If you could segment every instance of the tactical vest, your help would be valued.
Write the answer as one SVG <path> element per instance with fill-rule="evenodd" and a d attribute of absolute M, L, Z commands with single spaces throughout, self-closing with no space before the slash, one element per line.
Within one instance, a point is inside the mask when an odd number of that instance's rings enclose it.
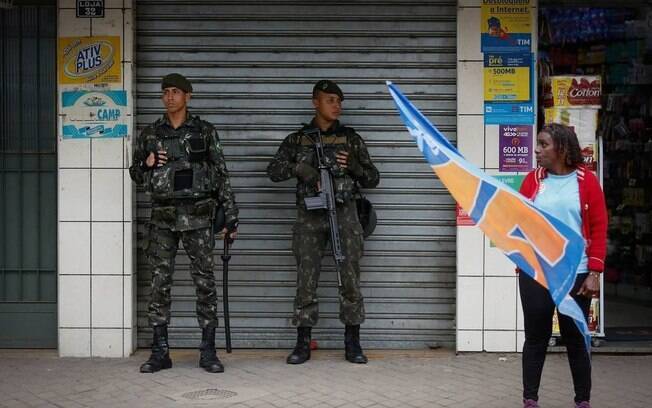
<path fill-rule="evenodd" d="M 353 200 L 358 190 L 356 183 L 337 162 L 336 157 L 337 151 L 346 150 L 348 146 L 349 128 L 344 128 L 344 130 L 335 134 L 326 136 L 322 135 L 322 139 L 324 143 L 324 163 L 328 166 L 333 177 L 333 181 L 336 201 L 340 203 Z M 300 147 L 297 162 L 305 161 L 315 168 L 319 167 L 313 142 L 303 134 L 299 134 L 299 141 Z M 298 187 L 298 193 L 302 196 L 313 196 L 318 193 L 313 186 L 302 183 Z"/>
<path fill-rule="evenodd" d="M 148 151 L 155 151 L 162 150 L 166 151 L 168 160 L 166 165 L 154 169 L 145 173 L 145 185 L 147 190 L 155 200 L 185 199 L 191 198 L 200 199 L 210 196 L 211 192 L 220 187 L 217 173 L 207 162 L 209 150 L 208 141 L 199 126 L 193 126 L 181 137 L 176 131 L 168 135 L 159 128 L 156 132 L 156 146 L 148 146 Z"/>
<path fill-rule="evenodd" d="M 355 134 L 352 128 L 345 128 L 336 135 L 323 136 L 324 146 L 325 163 L 329 168 L 333 177 L 334 190 L 337 202 L 342 203 L 355 200 L 358 217 L 362 230 L 365 239 L 372 234 L 376 227 L 377 221 L 376 213 L 370 201 L 365 198 L 360 191 L 358 184 L 339 166 L 336 160 L 336 151 L 348 149 L 350 137 Z M 300 162 L 304 161 L 317 168 L 317 160 L 314 145 L 307 137 L 300 132 L 298 136 L 298 143 L 299 147 L 296 160 Z M 314 186 L 300 182 L 297 186 L 297 203 L 302 206 L 304 197 L 318 194 Z"/>

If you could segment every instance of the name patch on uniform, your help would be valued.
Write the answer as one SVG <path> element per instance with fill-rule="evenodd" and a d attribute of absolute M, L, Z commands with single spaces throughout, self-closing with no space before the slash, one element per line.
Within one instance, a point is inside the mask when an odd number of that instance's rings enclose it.
<path fill-rule="evenodd" d="M 337 136 L 332 135 L 328 136 L 322 136 L 322 140 L 324 145 L 331 144 L 335 145 L 342 144 L 340 145 L 346 144 L 347 139 L 346 136 Z M 301 137 L 301 145 L 312 146 L 316 140 L 313 140 L 305 135 Z"/>

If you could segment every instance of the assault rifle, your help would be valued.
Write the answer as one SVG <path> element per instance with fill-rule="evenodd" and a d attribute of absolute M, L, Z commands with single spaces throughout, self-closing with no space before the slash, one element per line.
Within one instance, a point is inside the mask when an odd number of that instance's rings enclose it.
<path fill-rule="evenodd" d="M 342 250 L 337 219 L 336 204 L 332 176 L 330 170 L 324 151 L 323 142 L 320 129 L 316 128 L 302 131 L 304 135 L 311 139 L 314 145 L 317 157 L 320 176 L 320 191 L 316 197 L 307 197 L 304 199 L 307 210 L 327 209 L 330 229 L 332 250 L 338 281 L 338 286 L 342 287 L 341 272 L 341 265 L 345 258 Z M 310 136 L 315 135 L 316 139 Z"/>

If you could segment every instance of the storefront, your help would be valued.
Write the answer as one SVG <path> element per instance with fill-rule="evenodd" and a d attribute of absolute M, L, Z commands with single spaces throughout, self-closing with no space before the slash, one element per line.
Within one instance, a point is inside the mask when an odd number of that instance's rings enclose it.
<path fill-rule="evenodd" d="M 535 104 L 536 119 L 526 121 L 538 128 L 547 121 L 563 122 L 575 127 L 582 144 L 586 162 L 594 165 L 603 182 L 609 213 L 609 246 L 602 297 L 594 300 L 589 323 L 595 337 L 594 344 L 613 351 L 624 350 L 635 351 L 650 345 L 650 324 L 649 233 L 650 217 L 649 196 L 650 98 L 650 7 L 646 2 L 628 1 L 615 6 L 611 3 L 539 1 L 533 18 L 532 59 L 537 74 L 530 94 Z M 519 351 L 523 342 L 523 324 L 518 289 L 510 263 L 475 229 L 462 225 L 458 227 L 457 349 L 461 351 Z M 484 94 L 477 104 L 465 110 L 461 104 L 457 115 L 472 117 L 484 105 L 484 141 L 476 136 L 475 142 L 485 144 L 484 152 L 478 152 L 463 126 L 457 126 L 460 151 L 487 171 L 519 184 L 523 173 L 506 170 L 514 164 L 505 153 L 501 139 L 507 128 L 491 120 L 487 95 L 488 87 L 508 83 L 497 76 L 484 77 Z M 486 44 L 477 45 L 478 33 L 461 29 L 458 33 L 466 66 L 458 69 L 479 72 L 502 58 L 488 59 L 487 55 L 514 57 L 518 52 L 509 41 L 509 35 L 499 35 L 507 49 L 505 55 L 489 48 L 482 54 Z M 501 19 L 483 14 L 497 2 L 516 10 L 521 2 L 483 1 L 481 6 L 462 9 L 459 19 L 487 23 L 482 32 L 494 30 L 501 34 Z M 499 96 L 516 99 L 514 106 L 528 102 L 518 96 L 518 88 L 505 87 L 516 92 L 496 92 Z M 559 103 L 560 95 L 573 94 L 574 102 Z M 469 257 L 482 249 L 484 262 Z M 461 86 L 457 97 L 464 101 L 466 90 Z M 520 119 L 511 114 L 510 121 Z M 510 126 L 519 132 L 520 126 Z"/>
<path fill-rule="evenodd" d="M 593 166 L 603 182 L 609 213 L 609 246 L 601 296 L 593 300 L 589 324 L 594 336 L 594 344 L 612 351 L 624 350 L 635 351 L 649 346 L 651 321 L 649 265 L 650 211 L 649 203 L 650 113 L 650 49 L 650 7 L 644 2 L 625 2 L 617 6 L 592 2 L 559 2 L 541 1 L 535 14 L 537 23 L 532 48 L 536 77 L 531 90 L 537 117 L 526 124 L 526 131 L 535 122 L 538 129 L 546 122 L 559 122 L 574 126 L 580 140 L 586 163 Z M 523 325 L 518 290 L 509 263 L 475 228 L 460 226 L 458 232 L 457 350 L 519 351 L 523 341 Z M 484 78 L 485 100 L 484 125 L 485 153 L 474 156 L 474 150 L 464 137 L 465 129 L 458 127 L 459 141 L 462 153 L 471 154 L 485 170 L 515 181 L 518 187 L 523 173 L 508 170 L 512 166 L 502 141 L 507 126 L 494 124 L 487 109 L 488 88 L 507 83 L 498 74 Z M 518 54 L 505 34 L 505 54 L 489 48 L 482 54 L 469 55 L 476 65 L 485 69 L 507 57 L 517 60 Z M 484 262 L 468 260 L 467 255 L 479 251 L 481 239 L 485 239 Z M 465 11 L 474 20 L 495 2 L 488 1 L 479 8 Z M 513 97 L 516 105 L 525 103 L 514 87 L 515 92 L 494 92 L 506 98 Z M 500 19 L 481 17 L 491 27 L 500 29 Z M 522 131 L 520 124 L 508 128 Z M 463 98 L 465 90 L 461 88 L 458 97 Z M 510 121 L 520 119 L 511 114 Z M 498 106 L 509 106 L 498 100 Z M 464 39 L 464 30 L 457 33 Z M 458 116 L 467 113 L 458 109 Z M 482 45 L 471 50 L 485 49 Z M 460 53 L 469 48 L 462 46 Z"/>
<path fill-rule="evenodd" d="M 307 1 L 123 2 L 103 1 L 80 10 L 74 1 L 59 1 L 58 6 L 9 1 L 0 16 L 29 28 L 29 12 L 41 13 L 38 27 L 54 27 L 45 9 L 57 15 L 58 52 L 51 32 L 43 28 L 25 34 L 20 65 L 8 63 L 16 50 L 3 23 L 3 106 L 21 96 L 26 103 L 39 99 L 40 114 L 28 103 L 21 114 L 3 108 L 3 117 L 25 123 L 37 114 L 43 127 L 35 151 L 23 141 L 18 152 L 7 126 L 3 127 L 0 170 L 3 193 L 22 185 L 22 190 L 2 195 L 0 311 L 3 326 L 12 327 L 2 347 L 27 347 L 34 344 L 21 337 L 18 322 L 54 321 L 46 347 L 58 347 L 61 356 L 126 356 L 151 341 L 146 315 L 150 276 L 139 245 L 150 210 L 146 194 L 134 187 L 127 173 L 135 135 L 162 114 L 159 80 L 167 72 L 181 72 L 194 82 L 191 111 L 217 125 L 241 213 L 240 236 L 232 251 L 230 293 L 233 347 L 290 348 L 295 332 L 290 323 L 295 275 L 290 247 L 294 208 L 293 183 L 274 184 L 266 178 L 265 167 L 284 136 L 311 118 L 310 92 L 317 79 L 330 78 L 341 84 L 346 97 L 342 119 L 364 137 L 383 178 L 378 188 L 366 192 L 379 213 L 378 229 L 365 243 L 362 285 L 367 311 L 362 340 L 367 348 L 455 347 L 459 351 L 519 351 L 523 341 L 522 315 L 513 264 L 475 227 L 466 225 L 449 194 L 426 165 L 396 113 L 384 83 L 391 79 L 458 147 L 463 156 L 485 171 L 515 185 L 534 163 L 533 146 L 537 125 L 545 120 L 536 76 L 539 50 L 565 58 L 575 52 L 574 67 L 550 60 L 555 74 L 594 74 L 598 71 L 577 72 L 579 55 L 595 57 L 596 40 L 559 47 L 548 39 L 551 27 L 543 22 L 552 10 L 573 14 L 569 6 L 513 0 L 501 11 L 511 10 L 501 29 L 515 32 L 508 52 L 517 54 L 507 72 L 527 75 L 511 91 L 488 89 L 488 84 L 504 85 L 500 78 L 487 78 L 485 69 L 500 61 L 487 56 L 503 54 L 481 35 L 490 32 L 498 39 L 509 38 L 486 13 L 492 1 L 335 2 L 326 6 Z M 603 305 L 607 336 L 614 316 L 632 316 L 638 334 L 651 324 L 636 317 L 645 315 L 649 301 L 649 166 L 649 100 L 629 95 L 636 91 L 649 94 L 649 82 L 619 83 L 625 69 L 604 58 L 592 66 L 605 72 L 597 131 L 604 144 L 600 156 L 612 226 Z M 199 340 L 188 257 L 181 250 L 177 258 L 170 332 L 172 347 L 196 347 Z M 314 336 L 321 347 L 341 347 L 342 336 L 334 271 L 327 256 L 319 290 L 322 317 Z M 27 46 L 36 37 L 42 54 L 51 44 L 59 65 L 34 90 L 51 96 L 37 96 L 15 88 L 13 68 L 32 61 Z M 622 53 L 634 53 L 636 72 L 646 72 L 649 54 L 624 36 Z M 516 128 L 528 148 L 515 155 L 504 148 L 500 138 Z M 649 21 L 648 12 L 633 2 L 622 8 L 619 21 Z M 71 75 L 71 56 L 84 48 L 82 69 L 86 76 Z M 111 105 L 111 115 L 93 115 L 99 103 Z M 16 318 L 16 311 L 33 310 L 37 320 Z M 505 97 L 515 99 L 506 115 L 500 114 Z M 608 36 L 601 40 L 607 51 L 614 43 Z M 216 249 L 218 285 L 221 277 L 219 253 Z M 99 57 L 107 63 L 94 67 L 92 57 Z M 22 208 L 22 218 L 14 217 L 12 208 Z M 46 190 L 52 186 L 56 171 L 57 191 Z M 626 324 L 614 320 L 613 327 L 622 328 Z M 26 205 L 37 200 L 40 210 Z M 58 119 L 46 113 L 56 108 Z M 37 57 L 54 62 L 54 55 Z M 56 285 L 46 279 L 57 275 Z M 39 74 L 49 65 L 41 62 Z"/>
<path fill-rule="evenodd" d="M 605 346 L 618 346 L 633 350 L 652 341 L 652 208 L 650 204 L 652 195 L 652 168 L 649 163 L 652 156 L 652 30 L 652 10 L 647 2 L 628 1 L 618 6 L 603 6 L 587 2 L 571 6 L 540 2 L 539 82 L 542 86 L 539 98 L 540 122 L 553 120 L 574 126 L 580 138 L 587 163 L 594 165 L 602 180 L 609 213 L 608 253 L 603 279 L 604 290 L 600 306 L 592 310 L 594 328 L 606 341 Z M 567 103 L 560 101 L 559 95 L 568 92 Z"/>
<path fill-rule="evenodd" d="M 394 110 L 384 82 L 388 78 L 400 84 L 455 139 L 456 54 L 455 50 L 456 10 L 454 2 L 416 2 L 407 7 L 398 2 L 316 4 L 310 1 L 272 2 L 218 2 L 209 5 L 144 1 L 136 3 L 136 130 L 161 116 L 160 77 L 175 70 L 191 78 L 195 89 L 190 110 L 216 125 L 224 148 L 241 216 L 240 233 L 230 265 L 230 305 L 233 340 L 235 347 L 290 348 L 297 335 L 290 322 L 296 275 L 291 247 L 291 229 L 295 215 L 295 181 L 273 184 L 264 171 L 283 138 L 312 118 L 311 89 L 316 81 L 326 77 L 339 83 L 345 94 L 343 122 L 353 126 L 364 138 L 383 178 L 379 187 L 366 193 L 378 211 L 379 223 L 373 235 L 366 240 L 362 269 L 367 318 L 364 324 L 365 342 L 369 347 L 408 348 L 454 344 L 455 246 L 454 204 L 440 183 L 429 174 Z M 200 336 L 195 315 L 195 299 L 188 258 L 182 253 L 178 258 L 173 295 L 171 340 L 175 346 L 196 347 Z M 320 285 L 320 321 L 313 336 L 321 347 L 341 347 L 343 327 L 338 318 L 338 299 L 335 274 L 330 258 L 326 257 Z M 148 346 L 152 339 L 145 312 L 151 278 L 138 253 L 138 346 Z M 139 191 L 137 217 L 139 238 L 148 214 L 148 198 Z M 220 261 L 215 275 L 221 276 Z"/>
<path fill-rule="evenodd" d="M 164 3 L 143 1 L 136 4 L 107 1 L 84 5 L 81 11 L 75 1 L 58 3 L 57 121 L 51 121 L 50 140 L 57 140 L 57 236 L 57 278 L 57 317 L 58 350 L 65 356 L 125 356 L 151 341 L 145 313 L 150 277 L 138 246 L 149 211 L 147 196 L 134 188 L 127 173 L 135 134 L 162 114 L 159 80 L 167 72 L 178 71 L 188 76 L 196 86 L 190 110 L 215 124 L 220 133 L 241 212 L 240 238 L 233 248 L 230 285 L 233 341 L 235 347 L 289 348 L 295 332 L 289 320 L 294 292 L 294 261 L 290 249 L 294 204 L 292 183 L 274 184 L 265 177 L 265 167 L 283 137 L 311 118 L 310 92 L 315 81 L 327 77 L 340 83 L 346 95 L 344 121 L 362 133 L 383 176 L 382 185 L 368 193 L 381 219 L 373 237 L 366 241 L 363 268 L 367 315 L 365 339 L 368 347 L 413 348 L 454 345 L 455 297 L 455 240 L 454 203 L 440 183 L 429 173 L 396 115 L 383 81 L 396 80 L 455 141 L 456 135 L 456 9 L 454 1 L 376 2 L 354 5 L 344 2 L 325 6 L 303 1 L 263 2 Z M 180 250 L 173 294 L 171 341 L 175 347 L 195 347 L 199 341 L 187 256 Z M 327 258 L 320 291 L 322 318 L 315 336 L 321 347 L 341 347 L 342 328 L 338 321 L 335 275 Z M 10 2 L 2 15 L 12 19 L 27 6 L 21 2 Z M 111 116 L 97 113 L 99 105 L 111 107 Z"/>

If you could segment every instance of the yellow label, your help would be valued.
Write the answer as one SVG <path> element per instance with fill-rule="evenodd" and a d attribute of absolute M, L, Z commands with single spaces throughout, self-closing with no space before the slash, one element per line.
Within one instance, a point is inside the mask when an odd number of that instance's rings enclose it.
<path fill-rule="evenodd" d="M 481 32 L 487 32 L 486 23 L 492 17 L 500 19 L 504 30 L 509 33 L 532 33 L 532 8 L 529 0 L 514 1 L 512 0 L 483 0 L 481 5 L 482 25 Z M 488 32 L 493 35 L 500 35 L 495 33 Z"/>
<path fill-rule="evenodd" d="M 485 101 L 528 101 L 530 98 L 530 67 L 484 67 L 484 97 Z"/>
<path fill-rule="evenodd" d="M 119 36 L 98 36 L 94 37 L 62 37 L 58 39 L 58 73 L 59 83 L 66 84 L 93 84 L 122 82 L 121 57 L 120 48 L 121 40 Z"/>
<path fill-rule="evenodd" d="M 553 101 L 554 106 L 569 106 L 568 99 L 568 94 L 570 87 L 571 82 L 570 78 L 554 78 L 552 82 L 552 89 L 553 97 L 554 103 Z"/>

